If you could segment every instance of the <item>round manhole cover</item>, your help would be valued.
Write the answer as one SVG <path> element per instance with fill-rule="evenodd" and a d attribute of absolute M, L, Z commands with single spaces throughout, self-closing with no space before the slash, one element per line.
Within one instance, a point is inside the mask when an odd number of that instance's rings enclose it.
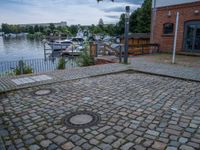
<path fill-rule="evenodd" d="M 100 119 L 100 115 L 96 113 L 88 111 L 78 111 L 80 112 L 75 112 L 68 115 L 64 118 L 64 124 L 71 128 L 85 128 L 93 126 L 99 123 Z"/>
<path fill-rule="evenodd" d="M 51 89 L 43 89 L 35 91 L 34 90 L 33 94 L 39 96 L 47 95 L 53 92 L 53 90 Z"/>

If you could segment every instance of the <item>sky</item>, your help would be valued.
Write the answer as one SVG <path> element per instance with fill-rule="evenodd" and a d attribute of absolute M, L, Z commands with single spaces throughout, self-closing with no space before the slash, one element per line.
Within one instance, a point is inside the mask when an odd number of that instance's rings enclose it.
<path fill-rule="evenodd" d="M 105 0 L 102 2 L 97 3 L 97 0 L 0 0 L 0 23 L 17 24 L 40 23 L 53 23 L 57 22 L 66 21 L 68 25 L 77 24 L 86 25 L 97 24 L 101 17 L 105 23 L 115 23 L 119 20 L 120 16 L 125 10 L 125 6 L 129 5 L 131 7 L 131 11 L 133 11 L 139 7 L 140 7 L 144 0 L 115 0 L 115 2 L 111 2 L 110 0 Z"/>

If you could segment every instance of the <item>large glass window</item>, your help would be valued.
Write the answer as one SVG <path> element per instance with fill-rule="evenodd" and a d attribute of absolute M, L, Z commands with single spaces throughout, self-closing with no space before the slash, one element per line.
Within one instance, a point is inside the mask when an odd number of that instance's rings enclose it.
<path fill-rule="evenodd" d="M 200 21 L 189 21 L 191 22 L 187 22 L 185 25 L 185 29 L 184 33 L 185 31 L 184 47 L 186 51 L 195 52 L 200 52 Z"/>
<path fill-rule="evenodd" d="M 174 24 L 172 23 L 165 23 L 163 26 L 163 34 L 173 34 L 174 28 Z"/>

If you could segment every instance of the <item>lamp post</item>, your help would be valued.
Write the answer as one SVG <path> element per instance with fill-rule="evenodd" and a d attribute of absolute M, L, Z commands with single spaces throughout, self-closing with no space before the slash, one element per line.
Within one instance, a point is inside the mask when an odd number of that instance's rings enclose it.
<path fill-rule="evenodd" d="M 128 62 L 128 40 L 129 26 L 129 20 L 130 10 L 130 6 L 126 6 L 125 21 L 125 37 L 124 35 L 125 40 L 125 44 L 124 47 L 125 45 L 124 49 L 125 47 L 124 58 L 124 63 L 127 64 Z"/>
<path fill-rule="evenodd" d="M 174 40 L 173 51 L 172 64 L 175 64 L 176 54 L 177 38 L 178 30 L 179 22 L 179 18 L 180 14 L 181 13 L 177 12 L 176 17 L 176 26 Z"/>

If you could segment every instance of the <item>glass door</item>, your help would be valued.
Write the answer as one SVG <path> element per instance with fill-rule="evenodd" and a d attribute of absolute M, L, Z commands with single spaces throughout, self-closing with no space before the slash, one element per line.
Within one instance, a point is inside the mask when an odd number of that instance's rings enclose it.
<path fill-rule="evenodd" d="M 199 51 L 200 53 L 200 25 L 197 25 L 196 30 L 195 42 L 194 47 L 195 51 Z"/>
<path fill-rule="evenodd" d="M 184 46 L 185 50 L 189 52 L 200 52 L 200 21 L 190 21 L 192 22 L 187 22 L 185 26 L 185 32 L 186 34 L 185 33 Z"/>

